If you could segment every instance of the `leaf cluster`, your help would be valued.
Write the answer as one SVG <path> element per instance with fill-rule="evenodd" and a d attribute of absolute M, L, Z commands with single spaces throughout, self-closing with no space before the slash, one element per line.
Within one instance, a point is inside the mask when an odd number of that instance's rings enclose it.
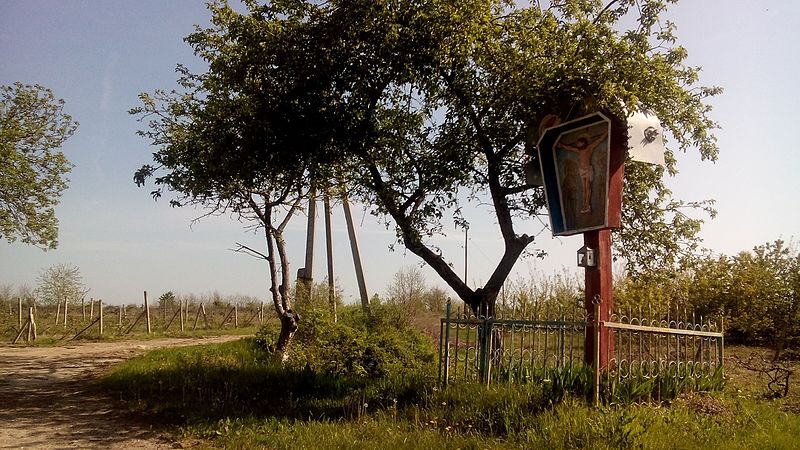
<path fill-rule="evenodd" d="M 60 149 L 68 138 L 72 136 L 79 124 L 63 111 L 64 101 L 55 97 L 50 89 L 39 85 L 26 85 L 16 81 L 11 85 L 0 86 L 0 234 L 9 242 L 20 241 L 45 249 L 56 249 L 58 242 L 58 222 L 54 209 L 69 181 L 66 177 L 73 167 Z"/>

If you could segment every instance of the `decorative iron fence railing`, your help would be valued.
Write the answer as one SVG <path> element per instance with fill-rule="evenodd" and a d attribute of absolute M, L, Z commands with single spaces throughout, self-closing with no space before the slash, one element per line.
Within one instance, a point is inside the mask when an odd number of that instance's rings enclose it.
<path fill-rule="evenodd" d="M 524 382 L 533 379 L 535 374 L 543 370 L 564 367 L 570 365 L 583 365 L 583 358 L 586 327 L 585 315 L 582 309 L 557 307 L 549 308 L 533 308 L 529 311 L 516 311 L 509 313 L 510 318 L 474 316 L 471 311 L 462 309 L 453 313 L 449 303 L 446 315 L 440 322 L 440 343 L 439 378 L 443 384 L 459 380 L 482 382 Z"/>
<path fill-rule="evenodd" d="M 648 319 L 627 314 L 612 314 L 609 320 L 601 325 L 613 331 L 613 345 L 601 350 L 607 352 L 609 364 L 608 371 L 610 377 L 620 379 L 635 377 L 649 378 L 659 376 L 668 372 L 680 378 L 688 377 L 698 378 L 712 374 L 722 369 L 724 358 L 724 335 L 722 331 L 722 325 L 702 317 L 698 321 L 694 315 L 681 318 Z"/>
<path fill-rule="evenodd" d="M 529 311 L 514 311 L 507 317 L 480 317 L 463 308 L 454 313 L 448 303 L 446 315 L 440 322 L 439 379 L 443 385 L 453 381 L 498 382 L 526 382 L 534 379 L 544 371 L 571 366 L 575 368 L 591 367 L 595 372 L 596 393 L 599 388 L 600 371 L 604 371 L 606 379 L 619 381 L 635 377 L 647 379 L 669 376 L 679 379 L 698 379 L 722 371 L 724 358 L 724 337 L 721 326 L 710 320 L 675 319 L 668 316 L 664 319 L 649 319 L 627 315 L 611 315 L 609 321 L 598 321 L 589 328 L 584 308 L 545 307 L 533 308 Z M 610 335 L 609 344 L 598 351 L 606 353 L 608 365 L 602 368 L 596 367 L 599 355 L 585 355 L 587 332 L 593 328 L 596 332 L 602 328 L 608 329 Z"/>

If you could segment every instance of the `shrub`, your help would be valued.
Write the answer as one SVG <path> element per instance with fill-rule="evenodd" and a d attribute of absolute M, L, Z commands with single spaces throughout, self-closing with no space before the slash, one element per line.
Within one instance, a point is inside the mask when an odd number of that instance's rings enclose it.
<path fill-rule="evenodd" d="M 420 332 L 403 324 L 391 323 L 387 312 L 391 307 L 376 306 L 367 314 L 355 305 L 341 308 L 338 321 L 334 322 L 328 310 L 316 308 L 307 311 L 290 350 L 288 365 L 296 369 L 307 368 L 315 372 L 348 377 L 357 377 L 373 379 L 392 376 L 403 376 L 411 374 L 433 374 L 436 355 L 432 342 Z M 264 327 L 257 333 L 256 342 L 265 349 L 271 350 L 278 335 L 272 327 Z"/>

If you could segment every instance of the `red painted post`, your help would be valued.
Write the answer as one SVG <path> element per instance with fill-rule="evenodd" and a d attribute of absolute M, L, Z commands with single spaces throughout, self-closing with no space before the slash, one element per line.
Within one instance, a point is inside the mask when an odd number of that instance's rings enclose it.
<path fill-rule="evenodd" d="M 587 329 L 585 341 L 585 362 L 591 365 L 595 352 L 595 339 L 596 333 L 595 326 L 594 307 L 595 299 L 599 300 L 600 321 L 608 321 L 610 314 L 613 309 L 613 281 L 611 247 L 611 230 L 604 229 L 591 231 L 584 233 L 584 243 L 588 247 L 596 250 L 597 266 L 585 268 L 585 306 L 587 313 Z M 613 333 L 607 328 L 601 326 L 600 333 L 600 349 L 599 368 L 603 371 L 608 365 L 609 355 L 614 355 Z"/>
<path fill-rule="evenodd" d="M 600 322 L 608 321 L 613 310 L 613 277 L 611 244 L 612 240 L 612 228 L 618 228 L 621 224 L 622 193 L 624 174 L 624 165 L 627 148 L 627 124 L 623 121 L 612 119 L 611 126 L 611 145 L 609 157 L 608 200 L 608 228 L 584 232 L 584 245 L 596 251 L 597 266 L 585 268 L 585 306 L 587 313 L 587 326 L 585 356 L 585 362 L 591 364 L 595 353 L 594 306 L 595 299 L 598 299 L 600 306 Z M 599 370 L 607 369 L 609 359 L 615 356 L 613 331 L 601 326 L 600 335 Z"/>

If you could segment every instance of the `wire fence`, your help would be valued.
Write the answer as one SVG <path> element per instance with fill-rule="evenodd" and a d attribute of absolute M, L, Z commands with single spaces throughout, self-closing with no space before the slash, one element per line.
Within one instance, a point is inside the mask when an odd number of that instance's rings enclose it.
<path fill-rule="evenodd" d="M 152 306 L 145 302 L 137 304 L 108 305 L 98 300 L 91 300 L 80 303 L 60 303 L 56 305 L 39 305 L 32 301 L 20 299 L 9 304 L 7 310 L 0 315 L 0 339 L 7 342 L 33 341 L 44 338 L 63 340 L 91 337 L 136 335 L 145 334 L 174 334 L 255 327 L 262 325 L 270 316 L 263 303 L 235 304 L 220 302 L 194 302 L 179 300 Z"/>

